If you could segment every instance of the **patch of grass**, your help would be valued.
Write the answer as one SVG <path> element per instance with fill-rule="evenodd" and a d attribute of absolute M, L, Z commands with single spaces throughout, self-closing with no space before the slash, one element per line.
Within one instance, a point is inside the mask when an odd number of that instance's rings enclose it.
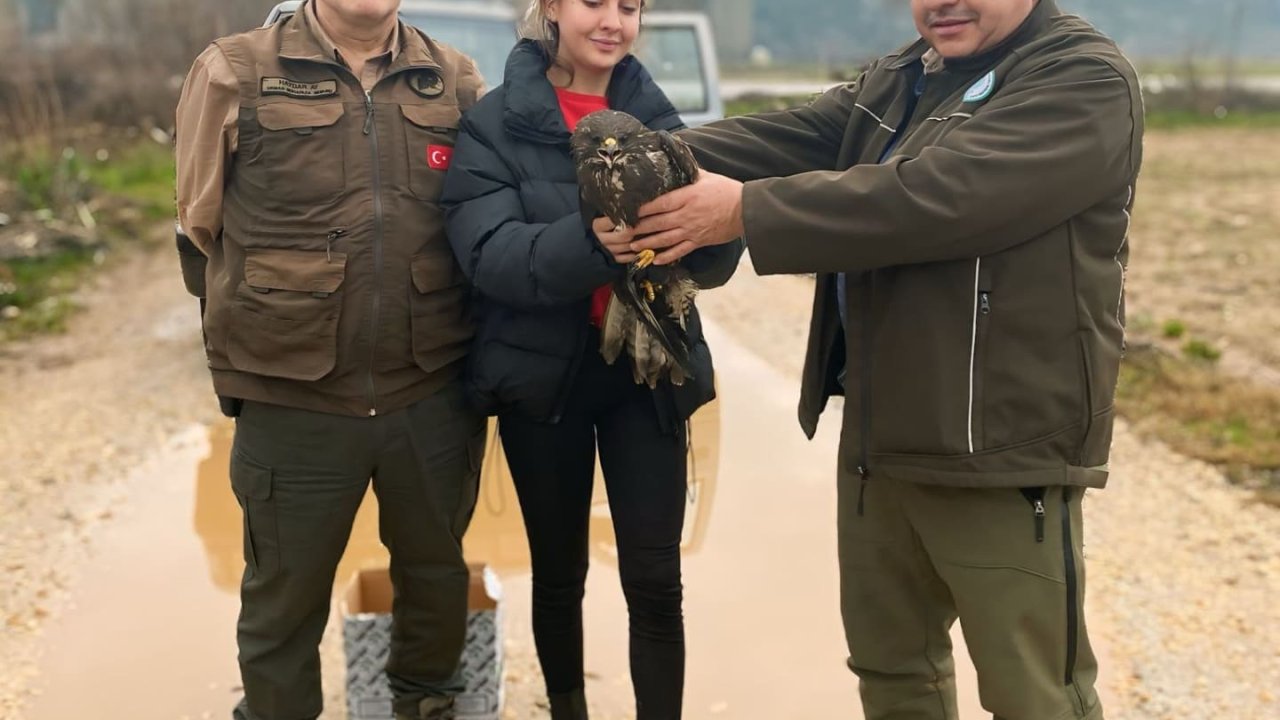
<path fill-rule="evenodd" d="M 65 329 L 65 320 L 76 308 L 66 295 L 79 284 L 84 272 L 93 264 L 94 250 L 77 249 L 59 252 L 42 258 L 13 260 L 0 263 L 0 341 L 12 339 L 38 332 L 61 331 Z"/>
<path fill-rule="evenodd" d="M 1280 128 L 1280 110 L 1237 110 L 1220 113 L 1182 108 L 1149 108 L 1146 113 L 1145 125 L 1148 130 L 1202 129 L 1223 128 L 1272 129 Z M 813 96 L 784 96 L 780 97 L 748 96 L 726 101 L 725 106 L 726 117 L 797 107 L 808 103 Z"/>
<path fill-rule="evenodd" d="M 1191 339 L 1183 347 L 1183 352 L 1188 358 L 1201 361 L 1216 362 L 1222 357 L 1222 351 L 1206 341 L 1197 339 Z"/>
<path fill-rule="evenodd" d="M 1162 333 L 1165 338 L 1176 339 L 1183 337 L 1186 331 L 1186 326 L 1181 320 L 1170 320 L 1165 322 L 1162 328 Z"/>
<path fill-rule="evenodd" d="M 1183 59 L 1148 59 L 1138 63 L 1138 69 L 1142 75 L 1157 74 L 1183 77 L 1187 72 L 1187 61 Z M 1239 59 L 1235 68 L 1236 74 L 1241 77 L 1280 75 L 1280 64 L 1274 60 L 1263 58 Z M 1196 62 L 1194 66 L 1197 76 L 1204 78 L 1222 78 L 1228 69 L 1224 60 L 1207 58 Z"/>
<path fill-rule="evenodd" d="M 788 96 L 782 97 L 748 96 L 725 102 L 725 115 L 728 117 L 780 110 L 804 105 L 811 101 L 812 96 Z"/>
<path fill-rule="evenodd" d="M 159 220 L 172 217 L 174 210 L 174 190 L 175 162 L 172 148 L 152 141 L 143 141 L 122 148 L 100 159 L 96 158 L 89 162 L 87 176 L 95 188 L 107 193 L 124 197 L 138 203 L 146 218 Z"/>
<path fill-rule="evenodd" d="M 55 209 L 74 201 L 81 193 L 86 176 L 85 169 L 78 155 L 70 148 L 59 150 L 46 143 L 35 143 L 5 153 L 1 159 L 18 196 L 21 207 L 30 210 Z"/>
<path fill-rule="evenodd" d="M 1186 109 L 1149 109 L 1146 114 L 1145 127 L 1150 130 L 1159 130 L 1193 128 L 1238 128 L 1271 129 L 1280 128 L 1280 111 L 1267 110 L 1249 111 L 1236 111 L 1217 114 Z"/>
<path fill-rule="evenodd" d="M 1221 466 L 1234 479 L 1277 489 L 1276 478 L 1280 476 L 1280 389 L 1254 384 L 1245 379 L 1226 376 L 1210 364 L 1184 358 L 1151 347 L 1132 349 L 1122 365 L 1117 395 L 1118 408 L 1140 431 L 1157 436 L 1179 453 Z"/>

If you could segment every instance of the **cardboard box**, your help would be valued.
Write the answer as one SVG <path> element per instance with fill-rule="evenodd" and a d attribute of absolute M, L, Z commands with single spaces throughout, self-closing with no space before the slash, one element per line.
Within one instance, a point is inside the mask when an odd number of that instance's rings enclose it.
<path fill-rule="evenodd" d="M 349 720 L 394 720 L 391 691 L 385 673 L 391 630 L 391 612 L 393 593 L 388 568 L 360 570 L 350 582 L 341 604 L 347 673 L 347 707 Z M 456 720 L 499 720 L 503 706 L 501 592 L 496 575 L 486 567 L 473 565 L 471 571 L 467 636 L 462 661 L 466 689 L 455 701 Z"/>

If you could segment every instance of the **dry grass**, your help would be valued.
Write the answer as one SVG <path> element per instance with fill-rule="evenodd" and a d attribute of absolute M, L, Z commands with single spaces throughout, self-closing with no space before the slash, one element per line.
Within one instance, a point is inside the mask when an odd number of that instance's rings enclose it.
<path fill-rule="evenodd" d="M 1183 325 L 1188 336 L 1207 341 L 1228 356 L 1245 354 L 1264 367 L 1280 368 L 1280 271 L 1280 129 L 1224 129 L 1190 128 L 1149 133 L 1132 232 L 1128 291 L 1132 333 L 1142 340 L 1173 320 Z"/>
<path fill-rule="evenodd" d="M 1234 480 L 1263 487 L 1277 487 L 1280 469 L 1280 389 L 1257 385 L 1222 372 L 1209 361 L 1178 357 L 1149 344 L 1131 349 L 1122 368 L 1117 401 L 1122 412 L 1140 432 L 1156 435 L 1183 454 L 1210 462 L 1225 468 Z"/>
<path fill-rule="evenodd" d="M 1132 233 L 1129 284 L 1130 339 L 1133 347 L 1122 370 L 1118 401 L 1121 411 L 1139 430 L 1158 437 L 1183 454 L 1223 466 L 1234 479 L 1260 487 L 1269 502 L 1280 484 L 1280 274 L 1280 129 L 1189 128 L 1149 133 Z"/>

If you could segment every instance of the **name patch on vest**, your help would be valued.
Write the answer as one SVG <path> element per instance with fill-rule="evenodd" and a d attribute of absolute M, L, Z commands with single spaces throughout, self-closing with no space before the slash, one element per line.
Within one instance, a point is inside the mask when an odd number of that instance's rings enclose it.
<path fill-rule="evenodd" d="M 283 95 L 298 98 L 315 98 L 336 95 L 338 91 L 337 80 L 328 80 L 313 82 L 303 82 L 277 77 L 266 77 L 261 80 L 261 95 Z"/>

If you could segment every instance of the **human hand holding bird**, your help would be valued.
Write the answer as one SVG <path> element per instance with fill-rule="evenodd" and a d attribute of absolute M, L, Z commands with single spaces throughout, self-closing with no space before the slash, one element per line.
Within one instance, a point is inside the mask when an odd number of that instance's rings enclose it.
<path fill-rule="evenodd" d="M 627 263 L 626 271 L 616 282 L 602 324 L 600 352 L 611 365 L 625 351 L 631 357 L 634 380 L 654 388 L 664 377 L 678 386 L 691 376 L 689 355 L 691 350 L 686 324 L 697 292 L 696 284 L 680 264 L 656 266 L 654 250 L 630 251 L 642 205 L 674 189 L 692 184 L 700 172 L 689 148 L 669 133 L 650 130 L 627 113 L 605 110 L 588 115 L 579 122 L 571 141 L 584 217 L 592 217 L 595 234 L 619 263 Z"/>

